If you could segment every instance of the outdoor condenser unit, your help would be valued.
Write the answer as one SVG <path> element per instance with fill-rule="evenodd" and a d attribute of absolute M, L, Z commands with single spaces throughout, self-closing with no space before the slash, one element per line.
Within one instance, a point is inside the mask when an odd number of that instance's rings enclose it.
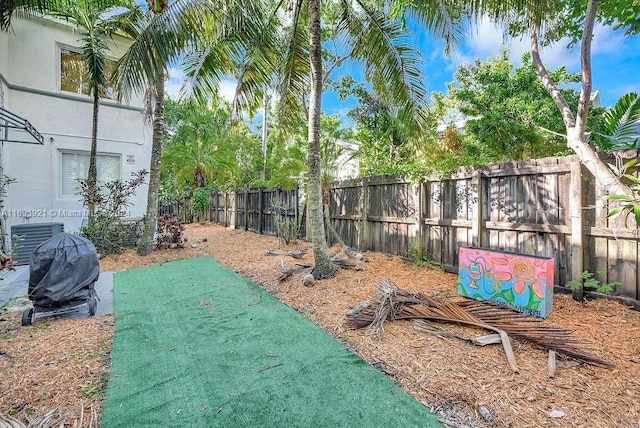
<path fill-rule="evenodd" d="M 15 248 L 15 263 L 20 265 L 25 264 L 29 264 L 32 252 L 41 243 L 58 234 L 64 232 L 64 227 L 63 223 L 30 223 L 26 224 L 15 225 L 11 226 L 11 234 L 12 248 Z"/>

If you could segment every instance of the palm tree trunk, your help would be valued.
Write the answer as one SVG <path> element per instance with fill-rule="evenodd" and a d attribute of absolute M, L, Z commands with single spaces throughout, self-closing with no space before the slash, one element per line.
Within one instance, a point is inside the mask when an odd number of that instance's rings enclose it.
<path fill-rule="evenodd" d="M 309 0 L 308 7 L 310 63 L 311 69 L 311 88 L 308 121 L 308 151 L 307 155 L 308 167 L 308 192 L 312 242 L 314 253 L 315 268 L 313 274 L 316 279 L 326 278 L 334 275 L 336 269 L 329 257 L 325 236 L 322 200 L 320 143 L 320 124 L 322 85 L 322 66 L 320 20 L 320 0 Z"/>
<path fill-rule="evenodd" d="M 96 160 L 97 154 L 97 139 L 99 110 L 99 93 L 96 87 L 93 92 L 93 106 L 92 129 L 91 145 L 89 166 L 87 180 L 87 186 L 89 191 L 88 210 L 88 223 L 90 227 L 93 226 L 95 219 L 95 197 L 97 193 L 97 164 Z"/>
<path fill-rule="evenodd" d="M 262 133 L 262 141 L 263 163 L 262 168 L 260 174 L 260 179 L 265 181 L 266 173 L 267 150 L 268 112 L 269 101 L 269 97 L 265 91 L 264 97 L 264 101 Z"/>
<path fill-rule="evenodd" d="M 164 74 L 160 67 L 160 73 L 154 84 L 155 88 L 155 102 L 153 116 L 153 136 L 149 182 L 146 214 L 144 218 L 144 225 L 143 234 L 138 247 L 138 254 L 144 256 L 150 254 L 153 249 L 153 245 L 154 235 L 157 229 L 158 211 L 158 194 L 160 183 L 160 169 L 162 153 L 162 143 L 164 132 L 164 100 L 165 96 L 164 79 Z"/>

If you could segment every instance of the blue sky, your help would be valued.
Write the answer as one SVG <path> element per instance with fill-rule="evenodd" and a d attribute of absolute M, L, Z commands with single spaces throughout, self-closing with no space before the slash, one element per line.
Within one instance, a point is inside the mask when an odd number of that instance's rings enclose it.
<path fill-rule="evenodd" d="M 415 39 L 421 51 L 424 62 L 423 68 L 426 87 L 429 92 L 446 92 L 446 83 L 453 81 L 453 75 L 460 64 L 471 62 L 476 58 L 483 60 L 498 53 L 504 44 L 509 48 L 511 62 L 520 66 L 522 54 L 529 51 L 529 39 L 504 41 L 501 31 L 489 22 L 482 22 L 471 34 L 468 40 L 460 50 L 449 57 L 445 57 L 442 43 L 416 32 Z M 602 105 L 610 108 L 623 95 L 631 91 L 640 92 L 640 37 L 626 38 L 622 31 L 614 31 L 611 27 L 596 25 L 592 48 L 593 89 L 599 91 Z M 564 65 L 571 72 L 580 72 L 580 45 L 567 49 L 567 40 L 541 50 L 541 56 L 546 66 L 551 70 Z M 356 102 L 352 99 L 341 102 L 336 95 L 326 91 L 323 95 L 323 111 L 328 114 L 345 114 Z M 172 78 L 167 87 L 169 94 L 177 94 L 181 83 L 179 70 L 172 70 L 170 74 Z M 350 64 L 333 72 L 332 79 L 342 74 L 348 74 L 358 78 L 361 74 L 357 65 Z M 220 87 L 221 94 L 227 98 L 232 97 L 235 86 L 233 81 L 227 80 Z M 260 119 L 256 118 L 254 123 Z"/>

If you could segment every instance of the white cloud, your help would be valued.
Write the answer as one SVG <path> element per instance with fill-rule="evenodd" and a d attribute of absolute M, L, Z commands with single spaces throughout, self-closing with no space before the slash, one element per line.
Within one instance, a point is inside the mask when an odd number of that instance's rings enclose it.
<path fill-rule="evenodd" d="M 171 66 L 168 70 L 168 79 L 165 84 L 165 93 L 169 96 L 174 99 L 178 99 L 180 94 L 180 90 L 185 79 L 184 72 L 180 69 Z"/>
<path fill-rule="evenodd" d="M 174 99 L 180 99 L 181 91 L 186 78 L 185 74 L 180 68 L 174 67 L 170 67 L 168 70 L 168 78 L 165 84 L 165 91 L 167 95 Z M 229 78 L 221 81 L 219 85 L 219 95 L 227 101 L 231 102 L 233 99 L 237 85 L 236 81 Z"/>
<path fill-rule="evenodd" d="M 229 102 L 233 100 L 237 86 L 237 82 L 232 79 L 225 79 L 220 82 L 219 87 L 219 95 L 224 99 Z"/>
<path fill-rule="evenodd" d="M 505 42 L 502 30 L 489 20 L 487 19 L 482 19 L 477 26 L 471 29 L 469 45 L 473 57 L 485 58 L 496 53 Z"/>
<path fill-rule="evenodd" d="M 604 26 L 601 24 L 596 24 L 594 31 L 594 35 L 592 45 L 592 55 L 607 54 L 623 54 L 622 49 L 626 39 L 621 31 L 614 31 L 612 27 L 608 26 Z"/>
<path fill-rule="evenodd" d="M 501 47 L 506 46 L 509 50 L 509 61 L 518 66 L 522 65 L 522 55 L 530 51 L 530 41 L 527 35 L 520 38 L 513 38 L 505 37 L 502 29 L 488 19 L 483 19 L 473 29 L 467 45 L 458 57 L 455 62 L 459 64 L 478 58 L 484 60 L 491 56 L 499 53 Z M 568 39 L 564 39 L 551 46 L 541 47 L 540 54 L 543 61 L 548 68 L 553 69 L 563 66 L 575 71 L 580 65 L 579 50 L 578 46 L 567 51 Z"/>

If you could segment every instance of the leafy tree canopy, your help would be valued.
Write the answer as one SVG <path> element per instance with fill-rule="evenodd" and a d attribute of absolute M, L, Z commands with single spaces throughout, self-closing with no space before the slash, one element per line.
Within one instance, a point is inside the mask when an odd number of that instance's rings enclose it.
<path fill-rule="evenodd" d="M 187 101 L 178 102 L 170 99 L 165 101 L 167 126 L 167 137 L 164 142 L 164 149 L 162 167 L 164 189 L 172 188 L 176 192 L 184 192 L 189 198 L 197 187 L 238 188 L 248 186 L 257 179 L 262 163 L 262 152 L 256 135 L 244 124 L 238 124 L 226 129 L 231 107 L 221 99 L 213 100 L 207 104 Z"/>
<path fill-rule="evenodd" d="M 493 162 L 563 155 L 568 154 L 569 150 L 566 145 L 565 126 L 554 102 L 540 81 L 528 54 L 524 54 L 522 66 L 516 68 L 508 61 L 508 51 L 504 50 L 499 54 L 483 62 L 476 59 L 473 64 L 463 64 L 455 74 L 455 81 L 448 84 L 448 94 L 446 98 L 451 107 L 457 108 L 468 119 L 465 131 L 480 144 L 485 158 Z M 550 73 L 553 80 L 565 88 L 561 90 L 563 95 L 570 105 L 577 105 L 579 93 L 574 89 L 569 86 L 580 81 L 579 74 L 569 74 L 563 66 Z M 592 126 L 596 126 L 600 121 L 601 109 L 591 109 Z"/>
<path fill-rule="evenodd" d="M 345 134 L 345 138 L 349 138 L 361 143 L 359 155 L 361 175 L 399 174 L 405 175 L 420 168 L 417 144 L 424 138 L 428 138 L 430 125 L 417 127 L 414 122 L 404 120 L 404 116 L 398 114 L 402 108 L 387 101 L 364 84 L 357 82 L 350 76 L 340 76 L 332 86 L 342 101 L 352 96 L 358 103 L 347 113 L 347 117 L 355 122 L 351 134 Z M 434 125 L 431 115 L 427 115 L 424 123 Z"/>
<path fill-rule="evenodd" d="M 363 85 L 355 83 L 349 78 L 341 78 L 335 88 L 341 97 L 354 96 L 358 101 L 357 106 L 348 113 L 348 117 L 355 121 L 353 139 L 362 142 L 360 153 L 363 174 L 401 174 L 415 177 L 428 173 L 446 173 L 462 166 L 568 154 L 564 125 L 559 111 L 539 79 L 528 55 L 524 55 L 521 67 L 516 67 L 508 61 L 508 51 L 504 51 L 485 61 L 477 60 L 473 63 L 461 65 L 455 74 L 455 81 L 448 83 L 448 93 L 434 93 L 429 122 L 430 131 L 414 130 L 403 126 L 393 115 L 393 109 L 383 103 Z M 579 94 L 574 88 L 579 79 L 578 75 L 569 73 L 562 66 L 550 74 L 563 85 L 562 94 L 572 105 L 576 106 Z M 606 148 L 607 142 L 601 129 L 603 109 L 590 109 L 590 143 L 601 149 Z M 443 123 L 450 126 L 436 135 L 436 128 L 440 129 Z"/>
<path fill-rule="evenodd" d="M 548 13 L 552 19 L 547 20 L 544 44 L 556 42 L 565 37 L 570 37 L 570 47 L 580 41 L 582 37 L 588 2 L 588 0 L 566 0 L 556 1 L 555 12 Z M 617 0 L 615 1 L 599 1 L 598 4 L 596 20 L 604 25 L 611 26 L 616 30 L 623 29 L 627 36 L 640 34 L 640 3 L 636 0 Z M 521 34 L 529 29 L 529 24 L 525 21 L 520 20 L 513 23 L 510 28 L 511 34 Z"/>

